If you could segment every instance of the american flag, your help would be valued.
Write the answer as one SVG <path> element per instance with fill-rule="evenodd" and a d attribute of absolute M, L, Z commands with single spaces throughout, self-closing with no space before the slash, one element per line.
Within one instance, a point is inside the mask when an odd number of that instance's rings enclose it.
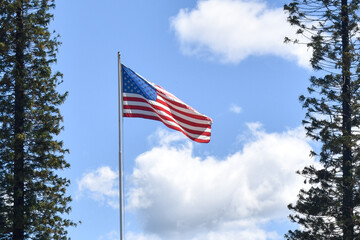
<path fill-rule="evenodd" d="M 122 65 L 123 93 L 123 117 L 132 117 L 143 118 L 161 121 L 168 127 L 181 132 L 194 141 L 202 143 L 207 143 L 210 141 L 211 131 L 212 119 L 198 112 L 161 87 L 148 81 L 124 65 Z"/>

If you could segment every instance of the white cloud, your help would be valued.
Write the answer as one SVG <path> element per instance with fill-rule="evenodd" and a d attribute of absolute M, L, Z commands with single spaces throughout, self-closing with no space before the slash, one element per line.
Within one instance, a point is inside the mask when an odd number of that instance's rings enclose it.
<path fill-rule="evenodd" d="M 177 131 L 172 131 L 171 133 L 163 128 L 158 128 L 155 133 L 149 136 L 148 139 L 150 143 L 156 142 L 156 144 L 165 145 L 167 145 L 181 141 L 187 140 L 187 137 L 183 134 Z"/>
<path fill-rule="evenodd" d="M 256 228 L 252 228 L 254 229 L 249 229 L 241 231 L 227 231 L 217 232 L 211 231 L 208 233 L 203 233 L 199 234 L 193 238 L 191 239 L 194 240 L 237 240 L 241 239 L 252 240 L 278 240 L 282 239 L 279 235 L 274 232 L 266 232 L 263 230 Z"/>
<path fill-rule="evenodd" d="M 119 232 L 115 231 L 112 231 L 104 235 L 99 237 L 98 240 L 116 240 L 120 239 L 120 235 Z"/>
<path fill-rule="evenodd" d="M 194 156 L 192 143 L 187 141 L 181 145 L 161 144 L 142 154 L 136 158 L 136 166 L 130 178 L 133 185 L 127 195 L 127 210 L 134 210 L 143 221 L 145 232 L 141 235 L 132 235 L 133 239 L 160 239 L 222 240 L 242 239 L 253 240 L 281 239 L 276 232 L 269 232 L 261 228 L 262 224 L 272 221 L 284 219 L 288 215 L 287 204 L 294 201 L 302 184 L 303 179 L 294 172 L 314 162 L 309 157 L 310 146 L 305 138 L 302 128 L 287 131 L 283 133 L 266 133 L 257 123 L 248 125 L 252 135 L 241 150 L 223 159 L 219 159 L 209 156 L 205 158 Z"/>
<path fill-rule="evenodd" d="M 118 174 L 110 169 L 111 168 L 107 166 L 103 166 L 92 172 L 83 175 L 83 177 L 78 182 L 78 190 L 80 196 L 84 194 L 93 199 L 100 202 L 105 203 L 111 207 L 118 208 L 119 201 L 118 200 L 119 195 L 118 190 Z"/>
<path fill-rule="evenodd" d="M 239 106 L 235 104 L 232 104 L 229 109 L 230 111 L 234 113 L 239 114 L 242 112 L 242 108 Z"/>
<path fill-rule="evenodd" d="M 136 234 L 132 232 L 128 232 L 126 235 L 126 239 L 129 240 L 161 240 L 158 236 L 151 234 Z"/>
<path fill-rule="evenodd" d="M 283 58 L 296 60 L 298 64 L 305 67 L 309 67 L 310 51 L 303 45 L 283 44 L 284 36 L 295 37 L 295 31 L 286 20 L 286 16 L 282 8 L 276 8 L 270 9 L 264 1 L 250 0 L 199 0 L 196 8 L 192 9 L 181 9 L 177 15 L 171 19 L 171 26 L 179 39 L 182 49 L 185 54 L 198 55 L 216 59 L 226 63 L 237 63 L 252 55 L 275 55 Z"/>
<path fill-rule="evenodd" d="M 265 231 L 255 228 L 257 229 L 251 229 L 243 231 L 225 231 L 221 232 L 211 231 L 199 233 L 192 237 L 188 237 L 186 238 L 182 237 L 181 239 L 197 240 L 237 240 L 241 239 L 252 240 L 278 240 L 283 239 L 274 232 L 266 233 Z M 131 232 L 127 234 L 126 239 L 131 240 L 166 240 L 169 238 L 161 238 L 153 234 L 136 234 Z"/>

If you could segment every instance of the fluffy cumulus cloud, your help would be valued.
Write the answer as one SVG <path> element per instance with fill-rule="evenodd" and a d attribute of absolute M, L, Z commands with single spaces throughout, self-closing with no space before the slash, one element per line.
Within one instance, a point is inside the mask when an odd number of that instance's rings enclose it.
<path fill-rule="evenodd" d="M 119 194 L 118 193 L 118 174 L 107 166 L 103 166 L 92 172 L 86 173 L 82 177 L 78 182 L 78 198 L 85 195 L 95 200 L 108 205 L 117 209 L 119 205 L 118 198 Z"/>
<path fill-rule="evenodd" d="M 199 0 L 195 9 L 181 9 L 178 14 L 171 19 L 171 25 L 180 41 L 184 53 L 194 55 L 198 55 L 218 59 L 223 62 L 237 63 L 251 55 L 275 55 L 287 59 L 296 60 L 298 64 L 305 67 L 309 66 L 310 51 L 303 45 L 283 44 L 284 37 L 294 37 L 296 30 L 289 25 L 286 20 L 286 16 L 282 8 L 269 8 L 264 1 L 252 0 Z"/>
<path fill-rule="evenodd" d="M 143 220 L 144 232 L 140 235 L 129 233 L 129 239 L 157 240 L 174 239 L 209 240 L 234 240 L 243 239 L 252 240 L 281 239 L 278 233 L 266 230 L 261 227 L 268 222 L 283 219 L 288 215 L 287 204 L 296 200 L 297 193 L 302 186 L 302 179 L 294 172 L 313 162 L 309 157 L 310 146 L 304 136 L 303 130 L 299 128 L 280 133 L 266 133 L 259 124 L 248 124 L 252 135 L 241 150 L 222 159 L 211 156 L 204 157 L 194 156 L 192 143 L 185 141 L 181 144 L 171 144 L 171 139 L 180 140 L 171 133 L 160 132 L 163 138 L 167 133 L 169 141 L 163 143 L 140 155 L 136 159 L 136 166 L 130 177 L 133 186 L 127 194 L 127 210 L 134 211 Z"/>

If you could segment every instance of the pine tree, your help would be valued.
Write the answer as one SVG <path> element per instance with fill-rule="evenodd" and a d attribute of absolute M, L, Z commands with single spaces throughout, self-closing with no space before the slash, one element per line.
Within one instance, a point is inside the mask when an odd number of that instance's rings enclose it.
<path fill-rule="evenodd" d="M 311 153 L 320 164 L 317 166 L 308 166 L 298 173 L 305 177 L 305 181 L 309 187 L 300 191 L 297 202 L 288 206 L 294 213 L 290 215 L 290 219 L 301 226 L 299 230 L 290 231 L 284 236 L 288 239 L 319 240 L 342 239 L 347 240 L 360 239 L 360 220 L 359 216 L 360 198 L 360 114 L 360 58 L 359 19 L 358 14 L 360 0 L 294 0 L 289 4 L 285 5 L 284 9 L 288 14 L 288 20 L 292 25 L 297 26 L 297 34 L 301 35 L 308 40 L 307 45 L 313 52 L 311 64 L 316 74 L 310 78 L 311 85 L 308 89 L 309 95 L 301 96 L 300 100 L 307 111 L 304 123 L 308 136 L 322 144 L 320 149 Z M 297 43 L 304 43 L 297 40 L 285 39 Z"/>
<path fill-rule="evenodd" d="M 71 199 L 66 193 L 66 189 L 69 185 L 69 180 L 58 175 L 60 170 L 70 167 L 63 156 L 69 151 L 63 147 L 63 142 L 59 140 L 57 136 L 62 129 L 61 123 L 62 119 L 58 106 L 64 102 L 67 93 L 59 94 L 56 89 L 61 82 L 62 77 L 61 73 L 52 71 L 51 67 L 55 62 L 59 44 L 58 37 L 49 31 L 49 24 L 53 17 L 51 11 L 55 6 L 54 0 L 0 0 L 0 7 L 0 236 L 0 240 L 47 239 L 67 239 L 67 227 L 75 225 L 72 221 L 64 217 L 72 209 L 68 206 Z"/>

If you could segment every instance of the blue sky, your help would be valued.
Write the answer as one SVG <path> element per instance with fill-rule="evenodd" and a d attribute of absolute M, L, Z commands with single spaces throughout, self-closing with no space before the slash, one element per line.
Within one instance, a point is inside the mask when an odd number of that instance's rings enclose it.
<path fill-rule="evenodd" d="M 233 240 L 244 239 L 249 240 L 282 239 L 287 229 L 296 227 L 288 222 L 286 205 L 296 200 L 296 194 L 301 187 L 302 179 L 296 175 L 295 171 L 314 161 L 308 157 L 312 144 L 305 138 L 301 124 L 304 114 L 297 96 L 305 93 L 311 71 L 307 63 L 310 51 L 303 46 L 283 45 L 283 38 L 295 33 L 286 22 L 281 6 L 287 1 L 233 0 L 183 0 L 179 1 L 157 0 L 108 0 L 104 1 L 86 0 L 58 1 L 52 26 L 61 36 L 62 45 L 58 55 L 58 63 L 54 68 L 64 73 L 64 83 L 59 87 L 59 91 L 69 91 L 69 97 L 61 108 L 64 119 L 64 130 L 61 136 L 70 152 L 67 158 L 72 167 L 62 173 L 73 182 L 67 192 L 73 197 L 71 219 L 83 221 L 78 227 L 69 229 L 71 239 L 110 240 L 119 239 L 118 175 L 117 51 L 121 52 L 122 62 L 141 75 L 164 88 L 197 110 L 213 119 L 212 138 L 209 144 L 194 143 L 175 131 L 168 129 L 159 122 L 142 119 L 124 119 L 123 139 L 125 163 L 125 189 L 126 199 L 125 234 L 127 240 L 166 240 L 170 239 L 209 240 Z"/>

